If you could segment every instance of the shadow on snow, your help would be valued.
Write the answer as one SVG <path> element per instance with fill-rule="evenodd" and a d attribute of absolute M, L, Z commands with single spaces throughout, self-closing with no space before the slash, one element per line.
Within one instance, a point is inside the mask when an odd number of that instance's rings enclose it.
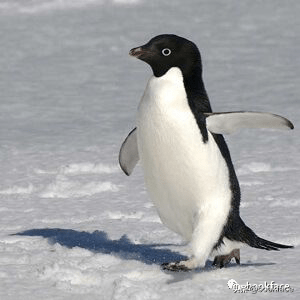
<path fill-rule="evenodd" d="M 82 232 L 70 229 L 50 228 L 46 228 L 42 229 L 35 229 L 27 230 L 23 232 L 17 233 L 14 235 L 31 236 L 40 236 L 48 239 L 49 243 L 53 244 L 57 243 L 68 248 L 78 247 L 86 249 L 96 253 L 112 254 L 123 259 L 131 259 L 140 261 L 147 264 L 161 264 L 167 262 L 182 260 L 186 259 L 187 257 L 176 252 L 166 249 L 157 249 L 157 247 L 161 247 L 170 246 L 170 244 L 134 244 L 125 234 L 118 240 L 113 240 L 109 239 L 107 233 L 103 231 L 95 231 L 92 233 L 82 231 Z"/>
<path fill-rule="evenodd" d="M 136 260 L 148 264 L 154 264 L 161 265 L 162 263 L 183 260 L 187 259 L 187 257 L 177 252 L 166 249 L 158 249 L 161 247 L 171 246 L 173 244 L 135 244 L 129 240 L 127 236 L 123 235 L 119 240 L 113 240 L 109 239 L 107 233 L 103 231 L 95 231 L 92 233 L 82 231 L 82 232 L 70 229 L 50 228 L 46 228 L 44 229 L 33 229 L 14 234 L 14 235 L 29 236 L 40 236 L 48 239 L 49 244 L 53 244 L 57 243 L 68 248 L 78 247 L 86 249 L 96 253 L 110 254 L 126 260 Z M 198 273 L 203 271 L 208 272 L 214 271 L 218 269 L 212 265 L 212 261 L 207 261 L 206 266 L 202 269 L 196 269 L 192 272 L 181 272 L 163 271 L 172 276 L 172 279 L 167 282 L 169 284 L 176 283 L 187 279 L 191 279 Z M 241 268 L 252 266 L 260 267 L 261 266 L 274 265 L 274 263 L 247 263 L 242 265 L 230 264 L 226 267 Z"/>

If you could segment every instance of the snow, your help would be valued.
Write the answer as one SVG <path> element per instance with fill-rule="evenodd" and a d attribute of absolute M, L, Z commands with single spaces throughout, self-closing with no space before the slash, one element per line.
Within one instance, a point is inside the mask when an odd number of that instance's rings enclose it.
<path fill-rule="evenodd" d="M 291 293 L 257 293 L 254 297 L 299 299 L 300 290 L 299 261 L 299 219 L 300 133 L 299 98 L 300 42 L 298 37 L 300 1 L 258 0 L 167 1 L 49 0 L 5 0 L 0 3 L 1 44 L 0 49 L 0 156 L 1 163 L 0 184 L 0 299 L 184 299 L 239 299 L 245 296 L 230 290 L 226 284 L 231 278 L 242 284 L 257 284 L 274 281 L 279 284 L 290 284 L 295 290 Z M 160 263 L 181 259 L 189 254 L 188 247 L 180 237 L 162 225 L 145 190 L 141 170 L 139 165 L 130 177 L 125 176 L 118 166 L 118 150 L 124 138 L 135 125 L 135 111 L 151 72 L 147 65 L 128 56 L 129 50 L 146 42 L 159 33 L 175 33 L 193 40 L 201 50 L 204 68 L 204 78 L 214 111 L 242 110 L 267 111 L 288 117 L 295 125 L 294 131 L 248 130 L 226 137 L 242 187 L 241 215 L 245 222 L 260 236 L 272 241 L 296 245 L 295 249 L 270 252 L 246 247 L 241 250 L 241 266 L 233 264 L 223 269 L 214 269 L 209 261 L 205 269 L 186 273 L 162 272 Z"/>

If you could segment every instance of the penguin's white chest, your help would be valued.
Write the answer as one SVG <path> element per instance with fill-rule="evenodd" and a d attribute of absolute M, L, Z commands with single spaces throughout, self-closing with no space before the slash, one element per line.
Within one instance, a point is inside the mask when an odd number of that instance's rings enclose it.
<path fill-rule="evenodd" d="M 220 210 L 220 220 L 214 220 L 225 224 L 229 212 L 231 196 L 228 169 L 225 161 L 210 132 L 208 141 L 204 144 L 201 133 L 194 116 L 188 104 L 181 71 L 177 68 L 172 68 L 163 76 L 159 78 L 152 76 L 149 81 L 138 109 L 137 120 L 137 136 L 139 153 L 144 174 L 146 187 L 162 221 L 172 230 L 182 235 L 186 240 L 190 240 L 197 221 L 209 215 L 211 210 Z"/>

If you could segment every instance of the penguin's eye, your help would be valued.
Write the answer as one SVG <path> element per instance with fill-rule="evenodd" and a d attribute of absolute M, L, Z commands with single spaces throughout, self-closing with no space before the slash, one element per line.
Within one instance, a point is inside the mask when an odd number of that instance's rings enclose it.
<path fill-rule="evenodd" d="M 171 54 L 171 50 L 169 48 L 165 48 L 162 50 L 162 54 L 165 56 L 169 56 Z"/>

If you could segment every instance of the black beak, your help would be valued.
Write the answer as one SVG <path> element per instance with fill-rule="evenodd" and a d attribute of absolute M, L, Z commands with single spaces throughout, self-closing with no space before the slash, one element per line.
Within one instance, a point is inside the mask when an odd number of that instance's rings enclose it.
<path fill-rule="evenodd" d="M 154 53 L 149 50 L 147 46 L 148 45 L 142 45 L 144 46 L 137 47 L 130 50 L 129 55 L 145 61 L 147 62 Z"/>
<path fill-rule="evenodd" d="M 138 47 L 131 49 L 129 53 L 129 55 L 135 57 L 139 58 L 140 55 L 144 53 L 143 52 L 142 47 Z"/>

